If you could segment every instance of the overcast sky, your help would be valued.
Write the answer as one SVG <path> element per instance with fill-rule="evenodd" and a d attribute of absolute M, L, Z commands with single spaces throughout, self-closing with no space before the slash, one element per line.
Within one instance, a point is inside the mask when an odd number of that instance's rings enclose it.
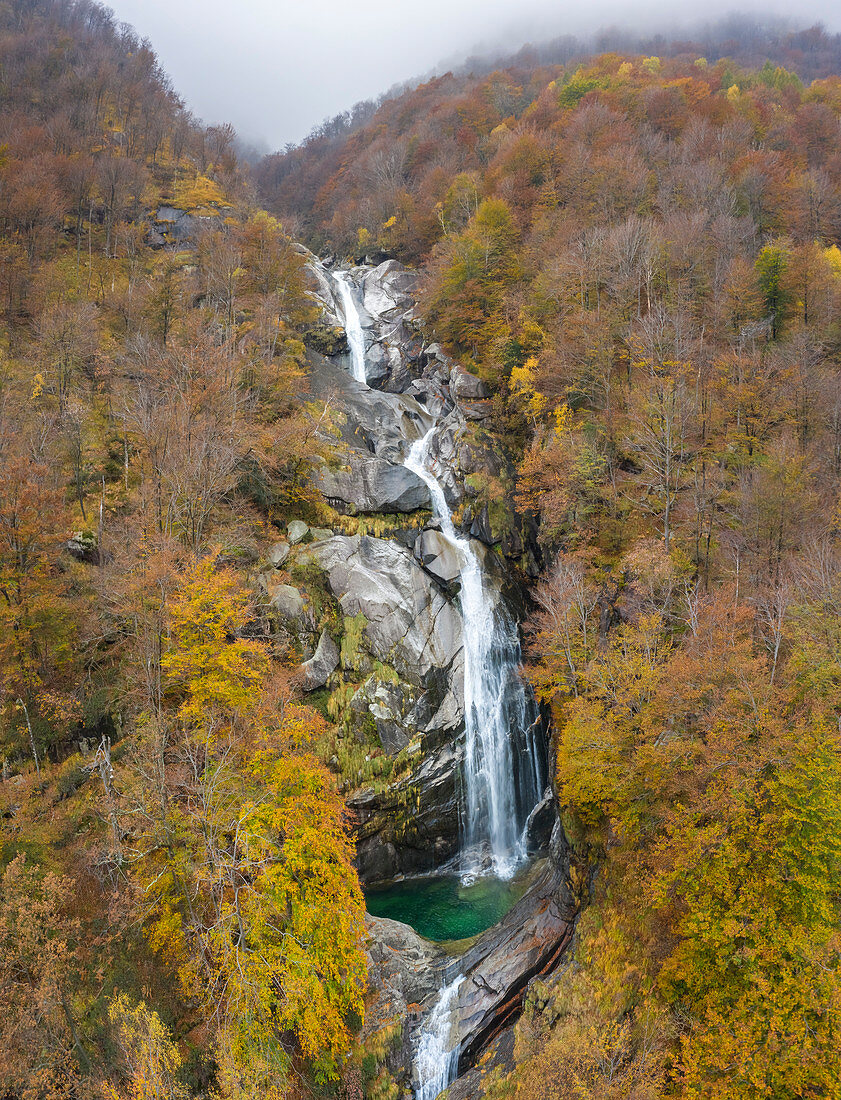
<path fill-rule="evenodd" d="M 117 16 L 148 37 L 187 105 L 207 124 L 230 121 L 243 137 L 275 149 L 300 140 L 315 124 L 363 99 L 373 98 L 395 84 L 428 72 L 441 62 L 488 48 L 516 49 L 528 41 L 570 33 L 593 32 L 608 24 L 647 30 L 664 20 L 674 27 L 675 0 L 473 0 L 363 0 L 119 0 L 106 0 Z M 837 0 L 806 0 L 794 6 L 790 0 L 706 0 L 695 8 L 695 19 L 733 11 L 795 16 L 801 26 L 820 20 L 831 30 L 841 30 L 841 6 Z"/>

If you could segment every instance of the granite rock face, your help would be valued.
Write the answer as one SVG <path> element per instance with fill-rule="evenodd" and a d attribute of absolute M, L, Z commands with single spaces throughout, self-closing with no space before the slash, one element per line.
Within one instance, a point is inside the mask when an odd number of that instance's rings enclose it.
<path fill-rule="evenodd" d="M 381 882 L 402 874 L 415 874 L 429 872 L 441 867 L 457 854 L 459 846 L 460 775 L 463 753 L 462 745 L 445 742 L 434 748 L 425 749 L 416 768 L 400 783 L 379 794 L 370 788 L 355 792 L 348 800 L 348 806 L 356 821 L 357 841 L 357 866 L 363 883 Z"/>
<path fill-rule="evenodd" d="M 462 652 L 461 617 L 457 608 L 423 570 L 408 550 L 393 541 L 365 536 L 336 536 L 317 545 L 312 554 L 327 576 L 330 589 L 346 616 L 363 615 L 366 620 L 364 635 L 374 656 L 392 665 L 409 683 L 423 685 L 429 675 L 438 670 L 451 670 Z"/>
<path fill-rule="evenodd" d="M 317 484 L 322 494 L 337 510 L 346 514 L 389 512 L 410 513 L 430 506 L 429 489 L 419 477 L 404 467 L 376 457 L 362 457 L 351 460 L 346 468 L 336 470 L 325 466 L 320 471 Z"/>
<path fill-rule="evenodd" d="M 329 407 L 331 428 L 323 436 L 334 455 L 315 472 L 313 484 L 340 515 L 390 518 L 391 535 L 382 538 L 311 531 L 302 535 L 290 523 L 286 541 L 301 538 L 282 565 L 296 577 L 296 566 L 317 567 L 340 618 L 354 621 L 352 646 L 342 642 L 342 661 L 323 681 L 329 692 L 354 690 L 342 696 L 342 733 L 397 761 L 388 788 L 367 787 L 364 768 L 348 778 L 348 795 L 358 817 L 358 867 L 365 882 L 430 869 L 457 852 L 459 833 L 459 788 L 464 720 L 464 675 L 459 602 L 461 555 L 443 535 L 437 520 L 417 521 L 432 508 L 428 486 L 404 465 L 411 444 L 435 426 L 428 444 L 428 461 L 452 509 L 462 508 L 462 533 L 473 537 L 473 550 L 484 554 L 490 583 L 505 586 L 505 568 L 483 548 L 499 544 L 487 509 L 472 502 L 481 486 L 510 473 L 488 433 L 477 432 L 466 414 L 471 403 L 488 403 L 486 384 L 447 357 L 438 345 L 422 345 L 414 308 L 414 275 L 392 259 L 373 267 L 352 268 L 350 274 L 366 349 L 367 384 L 354 380 L 345 355 L 326 357 L 309 347 L 310 390 Z M 344 324 L 338 284 L 330 271 L 308 254 L 313 296 L 322 308 L 321 324 L 332 331 Z M 326 620 L 306 618 L 309 604 L 297 619 L 286 619 L 288 636 L 310 659 L 303 669 L 307 684 L 313 675 L 317 641 Z M 331 635 L 347 627 L 333 618 Z"/>
<path fill-rule="evenodd" d="M 324 686 L 330 675 L 338 665 L 340 653 L 338 648 L 325 629 L 321 635 L 313 657 L 303 663 L 302 667 L 305 676 L 304 685 L 304 691 L 311 691 Z"/>
<path fill-rule="evenodd" d="M 535 881 L 524 896 L 497 925 L 490 929 L 457 961 L 458 971 L 466 976 L 458 990 L 458 1030 L 460 1042 L 459 1067 L 465 1068 L 472 1064 L 487 1045 L 519 1012 L 530 981 L 553 970 L 572 939 L 577 908 L 563 870 L 546 860 L 538 869 Z M 448 980 L 455 963 L 444 974 Z"/>

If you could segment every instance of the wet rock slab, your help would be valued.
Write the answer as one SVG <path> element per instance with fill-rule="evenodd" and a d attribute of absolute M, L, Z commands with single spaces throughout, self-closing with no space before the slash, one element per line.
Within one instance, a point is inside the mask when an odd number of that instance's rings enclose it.
<path fill-rule="evenodd" d="M 466 975 L 458 994 L 458 1029 L 461 1047 L 459 1065 L 460 1071 L 472 1065 L 482 1051 L 499 1032 L 516 1017 L 520 1010 L 530 981 L 554 969 L 572 939 L 576 907 L 564 874 L 547 860 L 524 897 L 510 910 L 499 924 L 485 933 L 467 953 L 447 970 L 447 978 L 458 969 Z"/>

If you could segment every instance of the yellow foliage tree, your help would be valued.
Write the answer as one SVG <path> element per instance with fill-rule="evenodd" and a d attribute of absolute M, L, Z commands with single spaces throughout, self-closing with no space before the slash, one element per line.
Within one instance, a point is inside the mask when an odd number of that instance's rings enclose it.
<path fill-rule="evenodd" d="M 175 191 L 175 206 L 191 213 L 203 216 L 212 216 L 218 214 L 220 209 L 231 205 L 226 199 L 224 194 L 219 185 L 208 177 L 198 173 L 194 178 L 178 180 Z"/>
<path fill-rule="evenodd" d="M 110 1087 L 105 1091 L 114 1100 L 185 1100 L 189 1095 L 188 1089 L 177 1077 L 182 1061 L 179 1051 L 157 1013 L 151 1010 L 142 1002 L 133 1006 L 125 995 L 121 994 L 110 1003 L 108 1011 L 109 1019 L 113 1027 L 122 1058 L 128 1087 L 125 1093 Z"/>
<path fill-rule="evenodd" d="M 548 401 L 544 394 L 537 388 L 535 378 L 539 362 L 535 356 L 529 356 L 522 365 L 512 367 L 509 384 L 512 393 L 523 406 L 527 414 L 536 428 L 539 421 L 546 409 Z"/>
<path fill-rule="evenodd" d="M 205 1002 L 217 1018 L 220 1073 L 229 1097 L 268 1096 L 288 1067 L 290 1034 L 319 1077 L 334 1079 L 349 1048 L 351 1024 L 362 1019 L 366 970 L 361 945 L 364 909 L 342 802 L 330 773 L 301 749 L 324 725 L 319 716 L 304 706 L 291 704 L 269 672 L 264 646 L 238 637 L 249 615 L 249 599 L 232 570 L 216 568 L 213 556 L 192 562 L 169 609 L 170 646 L 162 660 L 172 733 L 152 774 L 161 775 L 169 753 L 182 771 L 175 786 L 162 779 L 160 795 L 145 803 L 143 818 L 152 822 L 148 834 L 135 838 L 136 868 L 146 896 L 148 935 L 153 946 L 178 973 L 185 991 Z"/>
<path fill-rule="evenodd" d="M 217 569 L 212 555 L 196 561 L 188 568 L 181 589 L 174 599 L 170 612 L 171 647 L 160 663 L 167 677 L 169 690 L 180 699 L 179 716 L 183 721 L 202 724 L 221 714 L 243 712 L 251 705 L 253 692 L 258 688 L 267 669 L 266 649 L 261 643 L 235 638 L 236 631 L 246 620 L 250 598 L 232 569 Z"/>

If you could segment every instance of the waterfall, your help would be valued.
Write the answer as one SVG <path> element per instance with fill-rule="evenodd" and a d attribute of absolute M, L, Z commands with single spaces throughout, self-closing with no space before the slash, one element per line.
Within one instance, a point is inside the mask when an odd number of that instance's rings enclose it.
<path fill-rule="evenodd" d="M 345 271 L 337 271 L 333 277 L 339 289 L 346 332 L 351 355 L 352 376 L 361 383 L 366 384 L 366 359 L 365 340 L 358 307 L 354 297 L 353 286 L 349 273 Z"/>
<path fill-rule="evenodd" d="M 523 830 L 527 815 L 537 802 L 542 790 L 539 755 L 535 742 L 531 703 L 519 674 L 520 648 L 516 629 L 495 588 L 486 586 L 482 565 L 469 539 L 457 536 L 443 488 L 428 466 L 430 441 L 435 427 L 412 445 L 404 464 L 428 485 L 435 515 L 444 535 L 458 553 L 460 565 L 460 597 L 463 626 L 465 725 L 465 809 L 462 878 L 469 881 L 482 872 L 485 853 L 489 850 L 492 872 L 502 879 L 511 878 L 526 855 Z M 515 758 L 511 745 L 515 738 L 522 758 Z"/>
<path fill-rule="evenodd" d="M 433 1100 L 449 1086 L 456 1077 L 460 1050 L 457 1038 L 453 1044 L 453 1010 L 457 1003 L 458 989 L 464 978 L 460 975 L 450 984 L 442 988 L 438 1000 L 430 1012 L 422 1028 L 415 1060 L 417 1083 L 414 1100 Z"/>
<path fill-rule="evenodd" d="M 490 873 L 503 880 L 511 879 L 526 856 L 525 822 L 543 793 L 545 778 L 536 709 L 520 675 L 521 653 L 517 626 L 506 608 L 499 586 L 485 575 L 480 545 L 457 533 L 430 447 L 436 425 L 411 445 L 403 464 L 429 488 L 434 516 L 457 558 L 460 587 L 464 675 L 465 746 L 460 860 L 463 883 Z M 457 1078 L 460 1053 L 458 996 L 463 974 L 443 986 L 420 1027 L 414 1062 L 415 1100 L 435 1100 Z M 347 333 L 353 378 L 367 386 L 366 349 L 358 290 L 349 271 L 334 272 L 337 300 Z M 416 408 L 410 418 L 429 422 Z"/>

